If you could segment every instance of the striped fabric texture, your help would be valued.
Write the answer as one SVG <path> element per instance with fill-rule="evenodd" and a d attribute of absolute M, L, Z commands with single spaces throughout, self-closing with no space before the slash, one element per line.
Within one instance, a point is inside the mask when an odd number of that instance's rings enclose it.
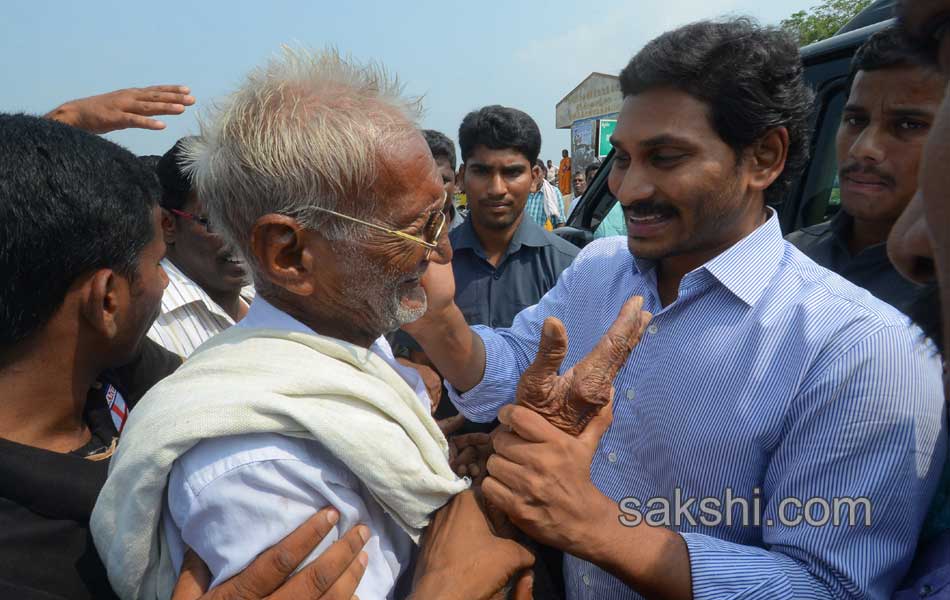
<path fill-rule="evenodd" d="M 148 337 L 168 350 L 186 358 L 207 339 L 233 325 L 234 321 L 224 310 L 213 301 L 203 289 L 191 280 L 167 258 L 160 261 L 170 281 L 164 292 L 160 314 L 147 333 Z M 255 294 L 253 286 L 248 286 L 242 290 L 241 296 L 249 304 L 253 299 Z"/>
<path fill-rule="evenodd" d="M 615 381 L 614 422 L 602 440 L 591 469 L 592 480 L 604 494 L 618 501 L 634 498 L 644 505 L 652 499 L 717 499 L 725 507 L 729 498 L 744 498 L 751 505 L 749 523 L 743 523 L 741 506 L 732 504 L 731 523 L 704 524 L 697 504 L 688 509 L 695 519 L 670 526 L 686 539 L 696 599 L 888 598 L 910 564 L 920 528 L 947 454 L 941 363 L 933 345 L 899 312 L 814 262 L 784 241 L 774 211 L 768 221 L 745 239 L 682 279 L 677 301 L 663 308 L 657 292 L 655 264 L 631 257 L 624 237 L 602 239 L 586 247 L 542 301 L 520 313 L 510 329 L 474 328 L 486 345 L 487 366 L 482 383 L 460 397 L 451 392 L 461 411 L 473 421 L 490 421 L 502 405 L 513 401 L 517 381 L 536 353 L 543 319 L 554 315 L 566 323 L 570 348 L 562 369 L 568 369 L 593 348 L 629 297 L 640 294 L 655 318 Z M 778 510 L 784 499 L 870 499 L 871 527 L 866 526 L 862 511 L 857 526 L 783 523 Z M 632 599 L 641 596 L 598 567 L 570 556 L 565 559 L 565 579 L 569 598 Z M 618 514 L 604 516 L 604 522 L 617 523 Z M 784 517 L 792 521 L 796 511 L 787 508 Z"/>

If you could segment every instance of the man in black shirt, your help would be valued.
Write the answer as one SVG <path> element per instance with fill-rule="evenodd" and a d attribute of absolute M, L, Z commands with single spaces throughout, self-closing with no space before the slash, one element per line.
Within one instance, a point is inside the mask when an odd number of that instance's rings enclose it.
<path fill-rule="evenodd" d="M 946 79 L 907 46 L 898 29 L 891 28 L 872 35 L 857 52 L 852 62 L 849 95 L 837 136 L 841 208 L 831 220 L 790 234 L 787 239 L 817 263 L 837 273 L 909 315 L 912 306 L 927 296 L 935 297 L 931 290 L 903 279 L 888 259 L 885 242 L 892 227 L 918 189 L 917 176 L 923 148 L 943 95 Z"/>

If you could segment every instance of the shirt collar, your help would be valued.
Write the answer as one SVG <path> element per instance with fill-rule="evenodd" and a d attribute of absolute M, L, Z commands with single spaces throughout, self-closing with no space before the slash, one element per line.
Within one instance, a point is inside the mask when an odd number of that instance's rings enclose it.
<path fill-rule="evenodd" d="M 205 305 L 209 310 L 231 321 L 231 317 L 197 284 L 181 271 L 168 257 L 162 259 L 161 264 L 170 281 L 170 289 L 166 288 L 162 298 L 162 313 L 169 313 L 187 305 L 199 302 Z M 249 285 L 241 290 L 241 296 L 249 305 L 255 296 L 255 291 L 253 286 Z"/>
<path fill-rule="evenodd" d="M 785 244 L 777 214 L 771 207 L 767 207 L 770 215 L 764 224 L 724 252 L 700 267 L 710 274 L 747 305 L 752 306 L 757 302 L 777 270 L 785 251 Z"/>
<path fill-rule="evenodd" d="M 551 242 L 545 231 L 530 218 L 523 214 L 519 225 L 509 245 L 506 256 L 516 253 L 522 246 L 537 247 L 551 246 Z M 466 248 L 474 250 L 477 254 L 484 256 L 484 249 L 474 229 L 471 215 L 464 222 L 451 232 L 453 236 L 452 245 L 454 250 Z"/>
<path fill-rule="evenodd" d="M 765 222 L 750 234 L 725 251 L 683 277 L 681 286 L 703 281 L 711 276 L 747 305 L 752 306 L 758 301 L 778 267 L 784 252 L 784 242 L 776 211 L 768 206 L 769 216 Z M 645 276 L 656 267 L 656 261 L 634 257 L 634 269 L 640 276 Z"/>

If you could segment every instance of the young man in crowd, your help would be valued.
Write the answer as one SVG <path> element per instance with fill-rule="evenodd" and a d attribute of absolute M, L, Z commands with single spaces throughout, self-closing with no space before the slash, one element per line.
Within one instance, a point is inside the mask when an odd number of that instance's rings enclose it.
<path fill-rule="evenodd" d="M 160 313 L 148 332 L 148 337 L 170 351 L 185 357 L 214 335 L 228 328 L 245 316 L 254 294 L 244 262 L 223 240 L 209 220 L 201 200 L 193 190 L 190 179 L 183 171 L 183 140 L 179 140 L 160 160 L 156 170 L 161 187 L 162 229 L 167 252 L 162 264 L 170 282 L 164 293 Z"/>
<path fill-rule="evenodd" d="M 468 196 L 469 220 L 449 235 L 453 250 L 452 266 L 455 278 L 455 300 L 469 324 L 507 328 L 519 310 L 537 303 L 555 284 L 562 271 L 570 265 L 579 250 L 556 235 L 543 229 L 524 212 L 532 184 L 540 178 L 540 170 L 535 164 L 541 145 L 540 131 L 532 118 L 520 110 L 494 105 L 471 112 L 463 120 L 459 129 L 459 141 L 462 152 L 461 174 Z"/>
<path fill-rule="evenodd" d="M 450 293 L 449 273 L 433 268 L 428 277 L 429 305 L 427 316 L 407 327 L 460 396 L 453 399 L 465 416 L 482 422 L 497 418 L 512 431 L 496 434 L 483 490 L 526 534 L 565 551 L 565 583 L 570 598 L 711 598 L 751 596 L 765 589 L 770 599 L 888 597 L 909 567 L 919 531 L 945 461 L 946 436 L 940 360 L 931 344 L 896 310 L 803 256 L 783 239 L 775 212 L 767 207 L 799 175 L 806 160 L 812 96 L 805 85 L 797 45 L 785 32 L 737 20 L 695 23 L 660 36 L 640 51 L 620 74 L 624 102 L 612 140 L 617 155 L 607 183 L 626 211 L 628 236 L 595 242 L 585 249 L 539 304 L 519 314 L 510 329 L 468 328 Z M 593 432 L 576 438 L 558 430 L 527 408 L 510 405 L 518 397 L 544 398 L 548 404 L 581 407 Z M 853 515 L 856 526 L 819 526 L 801 504 L 813 499 L 868 499 Z M 621 365 L 600 371 L 582 360 L 615 320 L 612 338 Z M 742 498 L 761 519 L 747 519 L 730 499 Z M 649 315 L 653 317 L 629 360 L 623 360 Z"/>
<path fill-rule="evenodd" d="M 561 214 L 563 207 L 563 200 L 559 191 L 547 181 L 547 170 L 540 158 L 535 162 L 541 174 L 533 181 L 525 207 L 525 215 L 541 227 L 549 231 L 562 225 L 563 221 Z"/>
<path fill-rule="evenodd" d="M 921 154 L 946 87 L 946 79 L 907 46 L 899 29 L 889 28 L 872 36 L 859 48 L 852 61 L 849 94 L 837 135 L 841 209 L 830 221 L 792 233 L 787 238 L 814 261 L 833 271 L 905 313 L 931 291 L 902 278 L 887 257 L 886 241 L 892 226 L 915 194 Z"/>

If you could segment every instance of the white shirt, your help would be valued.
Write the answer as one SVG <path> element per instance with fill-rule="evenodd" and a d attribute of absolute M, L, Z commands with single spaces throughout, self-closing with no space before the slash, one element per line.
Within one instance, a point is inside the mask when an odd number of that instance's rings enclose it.
<path fill-rule="evenodd" d="M 168 259 L 164 258 L 161 264 L 169 278 L 169 284 L 164 291 L 160 314 L 147 333 L 148 337 L 168 350 L 184 357 L 189 356 L 197 347 L 216 334 L 235 324 L 234 320 L 197 284 L 189 278 Z M 241 298 L 249 304 L 255 295 L 253 286 L 246 286 L 241 293 Z"/>
<path fill-rule="evenodd" d="M 307 559 L 305 565 L 317 557 L 344 533 L 360 522 L 370 527 L 371 537 L 365 548 L 369 558 L 367 570 L 356 591 L 360 598 L 375 599 L 390 598 L 397 579 L 410 561 L 412 544 L 408 535 L 388 516 L 348 468 L 316 442 L 274 434 L 256 434 L 212 439 L 198 444 L 177 460 L 170 475 L 162 525 L 176 571 L 180 571 L 185 545 L 193 549 L 207 564 L 212 574 L 214 586 L 243 570 L 257 555 L 279 541 L 323 507 L 331 505 L 340 512 L 340 521 Z M 313 334 L 312 330 L 259 297 L 254 300 L 247 316 L 235 326 L 288 330 Z M 427 408 L 431 405 L 424 383 L 415 370 L 397 363 L 386 340 L 381 337 L 369 348 L 402 376 Z"/>

